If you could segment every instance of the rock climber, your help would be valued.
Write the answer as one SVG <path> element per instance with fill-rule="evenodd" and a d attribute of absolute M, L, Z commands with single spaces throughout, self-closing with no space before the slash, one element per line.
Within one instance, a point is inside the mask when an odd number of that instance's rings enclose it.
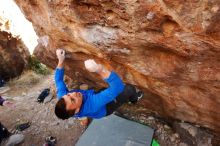
<path fill-rule="evenodd" d="M 90 59 L 84 62 L 86 69 L 90 72 L 94 72 L 101 76 L 104 81 L 108 84 L 108 87 L 98 92 L 92 89 L 86 90 L 68 90 L 64 81 L 64 69 L 65 51 L 62 49 L 56 49 L 56 53 L 58 60 L 58 64 L 55 71 L 55 83 L 56 85 L 58 102 L 56 104 L 55 109 L 55 113 L 58 118 L 63 119 L 67 119 L 71 117 L 86 117 L 98 119 L 107 116 L 111 114 L 116 110 L 123 104 L 129 102 L 135 104 L 143 95 L 142 91 L 137 92 L 135 87 L 129 84 L 124 84 L 116 72 L 110 71 L 100 64 L 97 64 L 94 60 Z"/>

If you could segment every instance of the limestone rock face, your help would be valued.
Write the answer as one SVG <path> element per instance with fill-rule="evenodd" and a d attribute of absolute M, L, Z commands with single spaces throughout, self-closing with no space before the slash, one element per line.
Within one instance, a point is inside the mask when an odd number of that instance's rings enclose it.
<path fill-rule="evenodd" d="M 23 1 L 15 0 L 25 15 L 32 23 L 39 37 L 39 44 L 35 51 L 35 55 L 45 64 L 55 68 L 57 63 L 55 52 L 56 48 L 64 48 L 67 52 L 67 56 L 65 68 L 67 74 L 71 77 L 98 86 L 104 85 L 101 79 L 94 74 L 86 72 L 82 61 L 92 58 L 106 65 L 117 72 L 122 78 L 124 82 L 134 84 L 140 88 L 146 93 L 140 105 L 164 117 L 178 119 L 198 124 L 211 129 L 220 133 L 220 43 L 220 0 L 207 1 L 163 0 L 59 0 L 29 0 Z"/>
<path fill-rule="evenodd" d="M 24 44 L 19 38 L 11 36 L 13 35 L 5 31 L 0 31 L 0 73 L 0 78 L 6 80 L 17 76 L 21 74 L 24 69 L 27 65 L 29 56 L 30 56 L 29 52 L 27 48 Z"/>

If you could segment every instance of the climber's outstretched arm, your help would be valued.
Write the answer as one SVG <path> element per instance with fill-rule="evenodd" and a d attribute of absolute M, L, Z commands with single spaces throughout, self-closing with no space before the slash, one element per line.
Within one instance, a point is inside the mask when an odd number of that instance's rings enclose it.
<path fill-rule="evenodd" d="M 104 90 L 99 92 L 99 93 L 93 95 L 93 100 L 92 100 L 96 106 L 97 107 L 102 107 L 108 103 L 114 100 L 119 94 L 123 92 L 124 88 L 124 86 L 123 82 L 120 78 L 115 72 L 107 70 L 103 65 L 99 64 L 97 64 L 94 60 L 90 59 L 85 61 L 85 66 L 87 70 L 91 72 L 95 72 L 100 75 L 109 86 Z"/>
<path fill-rule="evenodd" d="M 65 51 L 62 49 L 58 49 L 57 48 L 56 53 L 58 59 L 58 63 L 57 67 L 55 71 L 55 83 L 57 91 L 57 97 L 59 100 L 62 96 L 67 94 L 68 90 L 64 81 L 64 70 L 63 66 L 65 58 Z"/>

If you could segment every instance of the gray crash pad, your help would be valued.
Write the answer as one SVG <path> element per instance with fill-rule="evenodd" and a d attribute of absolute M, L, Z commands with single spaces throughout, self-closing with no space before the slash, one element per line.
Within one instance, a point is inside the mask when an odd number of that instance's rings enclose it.
<path fill-rule="evenodd" d="M 151 146 L 151 142 L 153 137 L 154 131 L 155 130 L 147 126 L 122 118 L 112 114 L 112 115 L 109 116 L 101 119 L 93 120 L 92 122 L 83 134 L 79 139 L 76 145 L 77 146 Z"/>

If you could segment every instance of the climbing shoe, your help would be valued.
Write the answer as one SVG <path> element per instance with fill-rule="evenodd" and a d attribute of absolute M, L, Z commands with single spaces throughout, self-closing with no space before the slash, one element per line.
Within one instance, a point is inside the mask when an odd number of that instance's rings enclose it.
<path fill-rule="evenodd" d="M 45 140 L 45 144 L 42 146 L 55 146 L 56 144 L 56 137 L 50 136 L 48 137 L 46 137 Z"/>
<path fill-rule="evenodd" d="M 138 91 L 137 94 L 137 101 L 138 101 L 143 97 L 144 93 L 142 91 Z"/>
<path fill-rule="evenodd" d="M 25 123 L 24 123 L 16 125 L 15 129 L 18 131 L 22 131 L 30 127 L 31 123 L 29 122 Z"/>
<path fill-rule="evenodd" d="M 51 89 L 47 88 L 43 90 L 39 96 L 38 95 L 37 101 L 40 103 L 44 102 L 44 99 L 49 95 L 50 91 L 50 90 Z"/>

